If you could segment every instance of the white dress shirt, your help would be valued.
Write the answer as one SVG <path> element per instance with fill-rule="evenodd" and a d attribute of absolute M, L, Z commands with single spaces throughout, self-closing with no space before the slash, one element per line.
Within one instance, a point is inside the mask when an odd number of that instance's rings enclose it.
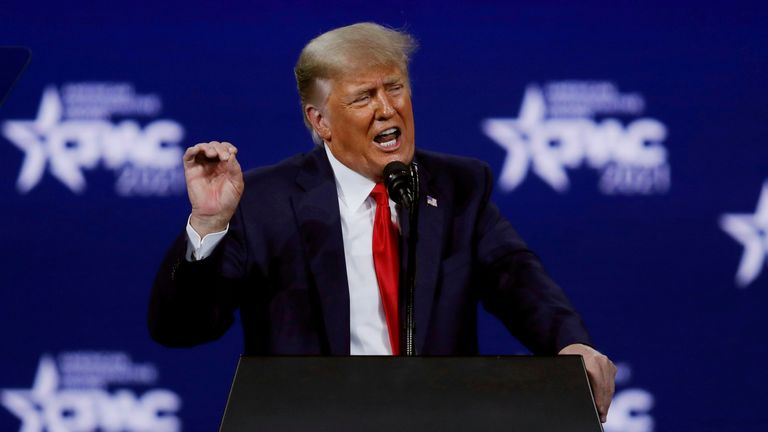
<path fill-rule="evenodd" d="M 325 145 L 325 150 L 333 170 L 336 183 L 342 230 L 350 303 L 350 351 L 352 355 L 392 355 L 392 350 L 373 262 L 372 247 L 373 226 L 376 210 L 376 204 L 370 193 L 375 185 L 373 181 L 352 170 L 337 160 Z M 209 234 L 201 239 L 197 232 L 192 228 L 188 220 L 187 229 L 188 239 L 187 260 L 203 259 L 209 256 L 228 230 Z M 390 199 L 390 211 L 393 223 L 398 224 L 395 203 Z"/>

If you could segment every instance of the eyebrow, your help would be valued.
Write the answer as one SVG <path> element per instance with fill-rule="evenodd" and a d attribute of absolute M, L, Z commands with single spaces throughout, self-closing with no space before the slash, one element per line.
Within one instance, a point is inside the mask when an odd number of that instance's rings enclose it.
<path fill-rule="evenodd" d="M 352 85 L 350 93 L 351 94 L 357 95 L 369 92 L 375 87 L 375 85 L 365 84 L 361 84 L 356 86 Z M 395 84 L 404 81 L 404 78 L 400 76 L 390 76 L 383 79 L 383 83 L 385 86 Z"/>
<path fill-rule="evenodd" d="M 384 83 L 385 85 L 394 84 L 404 81 L 404 78 L 400 76 L 392 76 L 384 79 Z"/>

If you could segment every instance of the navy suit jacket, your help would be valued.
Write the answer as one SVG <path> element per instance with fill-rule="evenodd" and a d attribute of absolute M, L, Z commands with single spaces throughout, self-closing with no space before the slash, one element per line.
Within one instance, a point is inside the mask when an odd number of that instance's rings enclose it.
<path fill-rule="evenodd" d="M 227 234 L 209 258 L 194 262 L 185 261 L 186 233 L 182 233 L 173 244 L 160 268 L 150 297 L 149 326 L 152 337 L 166 346 L 190 346 L 219 338 L 234 322 L 234 314 L 239 307 L 245 342 L 245 354 L 313 354 L 346 355 L 350 354 L 349 293 L 335 177 L 324 150 L 320 147 L 272 166 L 252 170 L 245 174 L 245 190 Z M 570 343 L 591 343 L 586 329 L 560 288 L 551 280 L 536 257 L 489 199 L 493 182 L 489 167 L 481 161 L 417 150 L 421 187 L 415 304 L 417 353 L 425 355 L 469 355 L 477 353 L 477 305 L 479 301 L 535 354 L 553 354 Z M 401 214 L 402 246 L 410 231 L 405 214 Z M 437 206 L 426 203 L 428 195 L 437 201 Z"/>

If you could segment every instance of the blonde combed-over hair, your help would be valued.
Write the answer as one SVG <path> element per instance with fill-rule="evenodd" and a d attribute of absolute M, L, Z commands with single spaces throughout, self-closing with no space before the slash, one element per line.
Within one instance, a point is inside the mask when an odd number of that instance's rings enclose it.
<path fill-rule="evenodd" d="M 305 107 L 308 103 L 318 105 L 323 102 L 316 100 L 320 81 L 330 80 L 368 68 L 396 66 L 402 70 L 407 77 L 410 58 L 417 46 L 415 39 L 407 33 L 382 26 L 376 23 L 364 22 L 330 30 L 311 40 L 303 49 L 296 64 L 294 71 L 301 103 L 304 122 L 312 134 L 314 142 L 321 145 L 322 140 L 313 129 L 306 115 Z"/>

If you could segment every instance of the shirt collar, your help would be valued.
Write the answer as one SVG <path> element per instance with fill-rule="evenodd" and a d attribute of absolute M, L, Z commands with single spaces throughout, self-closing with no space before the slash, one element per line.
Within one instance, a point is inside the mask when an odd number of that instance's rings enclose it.
<path fill-rule="evenodd" d="M 347 208 L 353 211 L 357 210 L 366 200 L 375 185 L 375 182 L 356 172 L 337 160 L 329 149 L 327 145 L 323 145 L 335 176 L 338 196 Z"/>

